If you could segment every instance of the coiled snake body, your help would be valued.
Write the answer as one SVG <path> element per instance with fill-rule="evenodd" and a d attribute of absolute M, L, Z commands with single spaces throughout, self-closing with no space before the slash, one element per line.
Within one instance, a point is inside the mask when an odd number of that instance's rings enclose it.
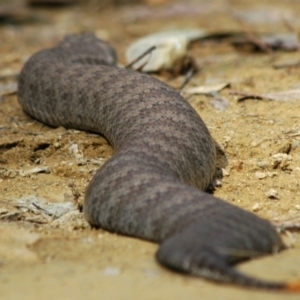
<path fill-rule="evenodd" d="M 153 77 L 130 70 L 116 67 L 116 54 L 112 47 L 91 34 L 69 36 L 55 48 L 43 50 L 30 58 L 23 68 L 19 79 L 18 96 L 23 109 L 33 117 L 51 126 L 61 126 L 100 133 L 106 137 L 115 150 L 115 154 L 101 167 L 92 180 L 87 190 L 84 206 L 85 218 L 91 225 L 122 234 L 138 237 L 160 243 L 157 258 L 160 263 L 171 268 L 217 281 L 233 283 L 260 288 L 283 289 L 286 284 L 266 282 L 242 274 L 233 268 L 233 264 L 245 259 L 278 251 L 284 248 L 280 237 L 270 223 L 254 215 L 203 192 L 211 182 L 215 171 L 215 145 L 204 123 L 190 105 L 176 91 Z"/>

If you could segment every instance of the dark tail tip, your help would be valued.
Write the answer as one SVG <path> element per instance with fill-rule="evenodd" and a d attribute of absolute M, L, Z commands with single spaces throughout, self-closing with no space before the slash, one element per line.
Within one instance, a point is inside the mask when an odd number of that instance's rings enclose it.
<path fill-rule="evenodd" d="M 159 262 L 168 267 L 174 270 L 191 274 L 189 275 L 198 276 L 214 282 L 232 284 L 243 287 L 254 289 L 270 291 L 276 291 L 296 293 L 300 293 L 300 280 L 292 283 L 266 281 L 266 280 L 255 278 L 246 274 L 242 273 L 229 263 L 224 256 L 212 249 L 196 243 L 196 247 L 187 247 L 188 244 L 183 241 L 180 235 L 171 238 L 162 243 L 156 255 Z"/>

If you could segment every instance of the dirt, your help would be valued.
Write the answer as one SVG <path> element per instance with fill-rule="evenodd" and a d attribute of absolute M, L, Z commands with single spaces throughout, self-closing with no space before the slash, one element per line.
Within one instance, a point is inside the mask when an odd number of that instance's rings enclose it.
<path fill-rule="evenodd" d="M 220 285 L 166 270 L 155 262 L 154 255 L 158 245 L 90 228 L 80 212 L 86 186 L 95 172 L 114 152 L 105 139 L 94 134 L 59 128 L 50 128 L 32 119 L 21 110 L 16 93 L 16 78 L 28 56 L 43 48 L 53 46 L 69 33 L 92 31 L 114 45 L 120 57 L 120 63 L 125 64 L 124 53 L 127 46 L 136 39 L 159 30 L 181 28 L 203 28 L 211 32 L 247 32 L 250 39 L 252 32 L 271 33 L 299 31 L 300 23 L 296 17 L 300 12 L 300 5 L 295 1 L 186 1 L 180 7 L 173 1 L 149 1 L 145 4 L 118 5 L 105 1 L 89 1 L 85 4 L 54 8 L 25 8 L 19 13 L 20 5 L 11 10 L 15 20 L 0 25 L 0 169 L 0 299 L 200 299 L 299 299 L 299 295 L 258 291 L 226 285 Z M 227 163 L 223 167 L 223 179 L 219 180 L 215 195 L 271 221 L 279 227 L 290 226 L 281 232 L 290 249 L 277 254 L 243 263 L 238 268 L 254 276 L 265 279 L 290 282 L 300 280 L 300 236 L 299 232 L 300 204 L 299 176 L 300 172 L 300 99 L 286 102 L 251 99 L 240 102 L 234 91 L 253 93 L 269 93 L 299 88 L 299 67 L 274 68 L 276 64 L 300 60 L 298 51 L 253 51 L 252 47 L 236 48 L 227 39 L 202 41 L 193 44 L 189 51 L 201 70 L 189 82 L 188 87 L 224 82 L 230 83 L 231 87 L 223 90 L 215 97 L 193 95 L 187 98 L 202 117 L 222 150 L 226 153 Z M 177 89 L 184 79 L 183 75 L 172 77 L 164 73 L 158 77 Z M 216 108 L 215 101 L 221 102 L 221 109 Z M 200 10 L 196 12 L 193 2 Z M 237 15 L 244 16 L 239 21 Z"/>

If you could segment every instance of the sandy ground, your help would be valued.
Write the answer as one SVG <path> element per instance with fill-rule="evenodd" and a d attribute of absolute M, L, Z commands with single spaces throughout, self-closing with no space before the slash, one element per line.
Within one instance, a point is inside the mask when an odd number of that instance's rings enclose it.
<path fill-rule="evenodd" d="M 37 50 L 54 45 L 68 33 L 92 31 L 112 43 L 116 48 L 120 57 L 120 62 L 124 64 L 124 51 L 130 43 L 140 37 L 162 29 L 189 28 L 204 28 L 212 32 L 250 31 L 275 33 L 299 30 L 300 5 L 294 1 L 230 1 L 193 1 L 202 9 L 196 13 L 189 3 L 176 10 L 174 1 L 147 1 L 151 3 L 162 2 L 158 5 L 138 6 L 115 6 L 93 1 L 81 6 L 27 10 L 13 23 L 0 24 L 0 165 L 0 299 L 200 299 L 300 299 L 300 295 L 291 295 L 250 290 L 226 285 L 219 285 L 166 270 L 155 262 L 153 257 L 158 245 L 89 228 L 78 209 L 82 203 L 85 189 L 92 175 L 113 152 L 105 139 L 94 134 L 59 128 L 50 128 L 26 116 L 19 105 L 16 94 L 16 78 L 25 60 Z M 224 89 L 217 97 L 222 105 L 228 101 L 228 105 L 224 110 L 217 109 L 210 96 L 193 96 L 188 99 L 206 123 L 213 136 L 227 155 L 227 163 L 215 195 L 264 217 L 279 225 L 289 225 L 299 229 L 300 201 L 299 177 L 300 173 L 300 99 L 284 102 L 261 100 L 248 100 L 239 102 L 229 89 Z M 189 53 L 200 67 L 200 72 L 192 78 L 189 86 L 203 85 L 224 82 L 231 82 L 231 89 L 251 93 L 269 93 L 299 88 L 299 67 L 273 68 L 275 64 L 298 61 L 300 53 L 279 51 L 265 53 L 253 52 L 250 48 L 236 49 L 227 41 L 203 41 L 192 45 Z M 290 248 L 282 253 L 242 264 L 238 268 L 257 277 L 272 280 L 294 281 L 300 279 L 300 235 L 298 230 L 286 230 L 282 235 Z M 180 86 L 184 76 L 173 77 L 160 75 L 161 79 L 176 88 Z M 241 22 L 237 20 L 236 15 L 244 16 Z"/>

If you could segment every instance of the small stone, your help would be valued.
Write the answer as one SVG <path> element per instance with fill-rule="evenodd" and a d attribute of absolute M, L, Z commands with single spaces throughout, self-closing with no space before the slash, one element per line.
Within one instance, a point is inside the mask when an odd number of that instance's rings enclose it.
<path fill-rule="evenodd" d="M 255 203 L 252 207 L 252 211 L 255 212 L 259 211 L 260 209 L 261 211 L 261 205 L 259 203 Z"/>
<path fill-rule="evenodd" d="M 0 208 L 0 215 L 5 214 L 9 212 L 8 209 L 4 208 Z"/>
<path fill-rule="evenodd" d="M 277 176 L 277 172 L 267 172 L 267 176 L 271 178 Z"/>
<path fill-rule="evenodd" d="M 216 179 L 214 183 L 216 187 L 221 187 L 222 186 L 222 182 L 220 180 Z"/>
<path fill-rule="evenodd" d="M 223 137 L 224 141 L 228 143 L 229 142 L 231 141 L 232 137 L 231 136 L 227 136 L 227 135 Z"/>
<path fill-rule="evenodd" d="M 269 163 L 268 162 L 263 160 L 260 160 L 256 162 L 256 165 L 262 169 L 266 169 L 269 165 Z"/>
<path fill-rule="evenodd" d="M 56 142 L 52 145 L 57 149 L 61 147 L 61 144 L 58 142 Z"/>
<path fill-rule="evenodd" d="M 83 157 L 83 154 L 79 151 L 78 144 L 75 143 L 71 145 L 68 149 L 69 154 L 72 155 L 75 159 L 79 159 Z"/>
<path fill-rule="evenodd" d="M 258 179 L 262 179 L 267 177 L 267 174 L 266 173 L 257 171 L 256 173 L 255 171 L 255 175 Z"/>
<path fill-rule="evenodd" d="M 266 196 L 267 194 L 268 198 L 273 199 L 279 199 L 279 197 L 278 192 L 274 189 L 269 189 L 266 193 Z"/>
<path fill-rule="evenodd" d="M 222 171 L 222 175 L 225 176 L 229 176 L 229 172 L 225 169 L 223 168 L 221 169 Z"/>

